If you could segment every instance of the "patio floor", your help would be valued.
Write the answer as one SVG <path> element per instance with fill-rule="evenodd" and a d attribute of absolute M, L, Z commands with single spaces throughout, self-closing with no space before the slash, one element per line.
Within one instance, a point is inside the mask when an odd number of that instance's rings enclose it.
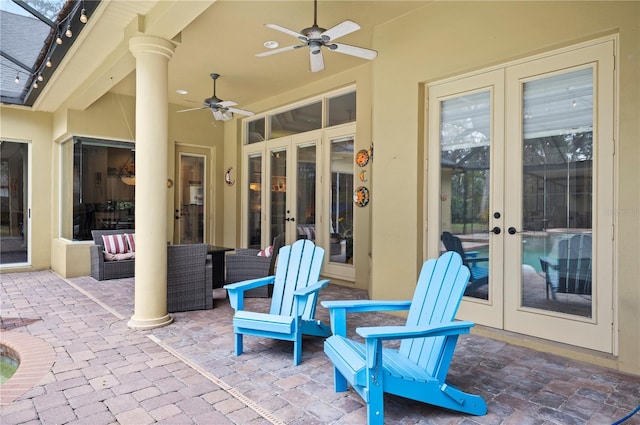
<path fill-rule="evenodd" d="M 173 313 L 174 323 L 166 327 L 145 331 L 133 331 L 126 325 L 133 312 L 133 278 L 98 282 L 89 277 L 64 279 L 49 271 L 0 275 L 2 340 L 18 335 L 42 340 L 52 347 L 52 367 L 33 382 L 34 386 L 12 401 L 3 394 L 0 420 L 1 424 L 150 424 L 366 424 L 366 413 L 362 401 L 353 390 L 341 393 L 333 392 L 332 366 L 324 354 L 321 338 L 308 337 L 304 339 L 302 364 L 292 366 L 292 343 L 245 336 L 245 353 L 237 358 L 233 353 L 232 310 L 222 291 L 217 290 L 213 310 Z M 609 424 L 626 416 L 640 404 L 640 377 L 474 335 L 460 338 L 449 374 L 450 382 L 464 390 L 484 397 L 488 405 L 488 415 L 480 417 L 464 415 L 393 396 L 385 396 L 385 419 L 388 424 Z M 382 314 L 361 314 L 350 321 L 350 332 L 358 325 L 402 323 L 400 318 Z M 332 285 L 321 293 L 321 299 L 365 298 L 365 292 Z M 251 299 L 245 304 L 257 309 L 267 307 L 268 299 Z M 327 311 L 319 305 L 317 317 L 328 323 Z M 640 424 L 639 413 L 625 421 L 625 425 Z"/>

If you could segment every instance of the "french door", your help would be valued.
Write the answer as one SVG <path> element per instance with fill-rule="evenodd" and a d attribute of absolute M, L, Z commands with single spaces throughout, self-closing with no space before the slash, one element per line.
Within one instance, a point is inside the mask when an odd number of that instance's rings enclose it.
<path fill-rule="evenodd" d="M 355 280 L 354 255 L 355 238 L 354 233 L 354 169 L 355 125 L 349 124 L 246 145 L 243 149 L 243 179 L 246 183 L 242 191 L 243 203 L 242 238 L 247 247 L 262 248 L 272 244 L 274 236 L 283 234 L 287 245 L 299 239 L 308 239 L 325 249 L 325 265 L 322 272 L 329 276 L 349 280 Z"/>
<path fill-rule="evenodd" d="M 432 85 L 429 89 L 429 158 L 438 158 L 439 166 L 429 169 L 428 223 L 438 223 L 438 228 L 429 227 L 429 252 L 431 256 L 447 248 L 438 240 L 444 231 L 460 238 L 472 278 L 458 316 L 489 326 L 606 352 L 613 353 L 612 218 L 601 205 L 613 205 L 613 40 L 512 64 L 489 72 Z"/>
<path fill-rule="evenodd" d="M 318 188 L 319 144 L 321 132 L 310 132 L 302 134 L 268 141 L 265 152 L 263 144 L 246 146 L 245 155 L 246 164 L 242 168 L 247 171 L 246 179 L 248 186 L 244 193 L 247 200 L 247 225 L 244 232 L 248 247 L 260 248 L 271 245 L 274 237 L 283 234 L 285 244 L 290 244 L 301 238 L 309 239 L 318 244 L 321 237 L 318 233 L 317 208 L 320 203 Z"/>

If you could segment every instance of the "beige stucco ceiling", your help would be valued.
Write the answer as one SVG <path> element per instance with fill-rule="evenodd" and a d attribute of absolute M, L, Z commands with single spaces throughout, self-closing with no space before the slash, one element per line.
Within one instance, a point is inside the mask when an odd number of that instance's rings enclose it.
<path fill-rule="evenodd" d="M 281 47 L 298 44 L 294 37 L 267 28 L 263 25 L 271 22 L 296 31 L 313 25 L 313 1 L 282 0 L 278 1 L 213 0 L 204 1 L 172 0 L 151 1 L 103 0 L 73 49 L 54 77 L 55 81 L 47 87 L 35 104 L 34 109 L 54 112 L 60 108 L 85 109 L 108 91 L 135 96 L 135 60 L 128 49 L 128 39 L 137 32 L 175 40 L 177 47 L 169 65 L 169 102 L 191 107 L 212 94 L 212 82 L 209 74 L 215 72 L 221 75 L 217 85 L 217 96 L 225 100 L 234 100 L 241 107 L 296 88 L 363 64 L 365 60 L 324 50 L 325 71 L 310 73 L 308 48 L 298 49 L 259 59 L 254 54 L 267 50 L 262 44 L 268 40 L 277 41 Z M 318 26 L 329 28 L 347 19 L 357 22 L 363 29 L 341 38 L 339 42 L 375 49 L 372 42 L 375 27 L 426 5 L 429 1 L 340 1 L 318 0 Z M 188 90 L 187 96 L 177 95 L 176 89 Z"/>

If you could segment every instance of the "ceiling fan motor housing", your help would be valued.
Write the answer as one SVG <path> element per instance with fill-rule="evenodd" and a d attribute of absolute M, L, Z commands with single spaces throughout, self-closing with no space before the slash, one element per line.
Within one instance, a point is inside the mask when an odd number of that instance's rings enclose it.
<path fill-rule="evenodd" d="M 205 99 L 205 104 L 210 105 L 214 105 L 219 103 L 223 101 L 215 96 L 213 96 L 213 97 Z"/>

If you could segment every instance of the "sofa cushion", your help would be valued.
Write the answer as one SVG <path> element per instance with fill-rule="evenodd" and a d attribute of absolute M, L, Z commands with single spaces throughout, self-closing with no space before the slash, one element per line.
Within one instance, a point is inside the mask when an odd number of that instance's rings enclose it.
<path fill-rule="evenodd" d="M 124 235 L 127 245 L 128 251 L 133 252 L 135 252 L 135 233 L 130 234 L 126 233 Z"/>
<path fill-rule="evenodd" d="M 106 252 L 104 252 L 104 260 L 107 261 L 116 261 L 127 260 L 131 260 L 135 258 L 135 254 L 134 252 L 130 252 L 114 254 Z"/>
<path fill-rule="evenodd" d="M 112 254 L 120 254 L 128 252 L 126 242 L 123 234 L 115 234 L 111 235 L 101 235 L 104 243 L 104 252 Z"/>

